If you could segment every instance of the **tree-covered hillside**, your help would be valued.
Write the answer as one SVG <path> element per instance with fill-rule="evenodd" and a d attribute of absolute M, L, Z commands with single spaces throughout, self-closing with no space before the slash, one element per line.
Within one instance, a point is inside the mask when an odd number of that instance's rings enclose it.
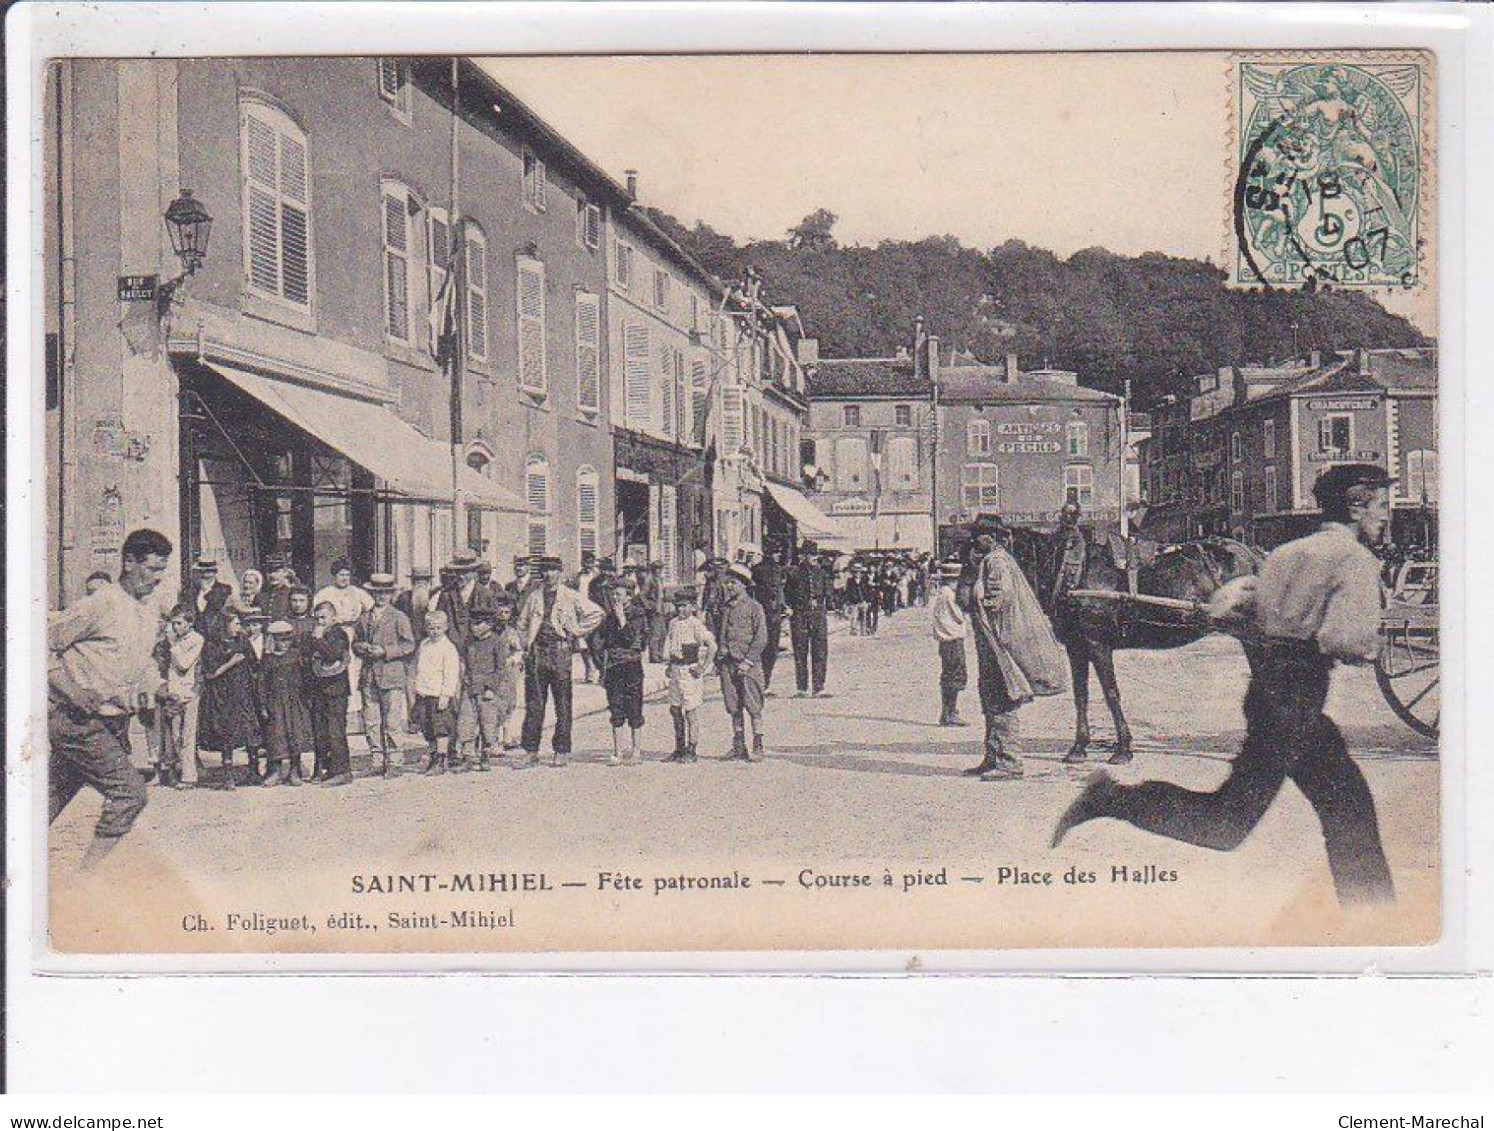
<path fill-rule="evenodd" d="M 796 303 L 809 333 L 820 339 L 822 357 L 888 355 L 910 340 L 913 319 L 921 314 L 941 341 L 990 362 L 1015 351 L 1025 368 L 1045 364 L 1078 371 L 1085 384 L 1117 392 L 1131 379 L 1136 403 L 1144 407 L 1164 393 L 1181 391 L 1189 376 L 1225 365 L 1286 359 L 1296 351 L 1426 345 L 1426 339 L 1413 325 L 1361 294 L 1349 292 L 1239 292 L 1224 287 L 1225 272 L 1211 263 L 1150 253 L 1130 258 L 1092 247 L 1064 259 L 1015 239 L 986 252 L 964 246 L 954 237 L 882 242 L 873 247 L 839 245 L 833 234 L 835 215 L 822 208 L 778 240 L 739 244 L 703 223 L 689 229 L 664 213 L 650 209 L 650 216 L 722 278 L 736 278 L 749 264 L 762 272 L 770 301 Z"/>

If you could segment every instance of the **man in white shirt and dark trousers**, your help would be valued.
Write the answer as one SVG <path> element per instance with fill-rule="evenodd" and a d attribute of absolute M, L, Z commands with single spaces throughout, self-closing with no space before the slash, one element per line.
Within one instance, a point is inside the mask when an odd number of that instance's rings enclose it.
<path fill-rule="evenodd" d="M 104 796 L 103 809 L 81 865 L 86 870 L 96 866 L 128 832 L 148 801 L 144 781 L 131 762 L 128 731 L 131 715 L 153 700 L 162 680 L 153 655 L 161 625 L 160 613 L 146 603 L 161 581 L 173 548 L 170 540 L 155 530 L 139 529 L 128 535 L 123 545 L 120 579 L 55 616 L 49 625 L 48 706 L 49 770 L 49 823 L 56 820 L 82 786 L 90 786 Z"/>
<path fill-rule="evenodd" d="M 941 726 L 956 727 L 968 725 L 958 714 L 958 698 L 968 681 L 966 658 L 966 639 L 968 632 L 968 618 L 958 602 L 956 587 L 962 572 L 961 563 L 957 562 L 941 563 L 937 591 L 932 605 L 931 622 L 940 657 Z"/>
<path fill-rule="evenodd" d="M 555 725 L 552 740 L 552 766 L 564 766 L 571 752 L 572 708 L 572 660 L 575 643 L 588 637 L 602 622 L 604 610 L 574 590 L 561 584 L 562 561 L 556 556 L 537 556 L 531 560 L 531 569 L 543 579 L 526 592 L 519 616 L 518 632 L 525 651 L 525 714 L 521 739 L 526 756 L 519 769 L 538 765 L 547 699 L 554 699 Z"/>
<path fill-rule="evenodd" d="M 1222 851 L 1236 849 L 1268 810 L 1286 777 L 1294 781 L 1318 814 L 1338 898 L 1343 903 L 1389 903 L 1395 898 L 1373 801 L 1363 774 L 1349 756 L 1341 732 L 1323 712 L 1333 663 L 1370 663 L 1378 656 L 1381 603 L 1380 562 L 1368 547 L 1378 543 L 1388 520 L 1388 474 L 1373 464 L 1343 464 L 1324 471 L 1313 488 L 1323 519 L 1319 531 L 1278 548 L 1264 563 L 1256 585 L 1254 619 L 1261 638 L 1247 642 L 1253 670 L 1245 702 L 1246 738 L 1222 787 L 1208 794 L 1157 781 L 1123 787 L 1100 770 L 1059 822 L 1052 839 L 1055 845 L 1074 827 L 1099 817 L 1111 817 L 1173 839 Z"/>

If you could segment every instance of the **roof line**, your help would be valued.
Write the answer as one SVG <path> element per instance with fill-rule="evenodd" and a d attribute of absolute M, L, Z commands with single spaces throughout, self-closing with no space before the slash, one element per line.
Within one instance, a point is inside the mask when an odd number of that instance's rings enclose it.
<path fill-rule="evenodd" d="M 592 181 L 613 197 L 614 203 L 621 206 L 621 214 L 634 222 L 668 253 L 679 260 L 709 286 L 724 293 L 725 284 L 696 258 L 648 217 L 639 203 L 622 185 L 499 80 L 477 64 L 474 57 L 460 56 L 459 61 L 463 77 L 475 80 L 491 98 L 501 103 L 499 115 L 506 109 L 513 111 L 522 124 L 548 146 L 558 151 L 564 161 L 583 176 L 579 179 Z M 467 105 L 464 99 L 463 112 L 475 116 L 488 114 L 484 107 Z M 446 62 L 443 57 L 425 57 L 427 64 Z"/>

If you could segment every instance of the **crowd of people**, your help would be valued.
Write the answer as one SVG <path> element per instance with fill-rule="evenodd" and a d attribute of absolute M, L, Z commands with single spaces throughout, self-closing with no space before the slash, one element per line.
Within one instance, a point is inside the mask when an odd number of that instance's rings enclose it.
<path fill-rule="evenodd" d="M 425 774 L 487 770 L 515 749 L 517 767 L 538 766 L 547 711 L 553 711 L 550 765 L 564 765 L 570 754 L 575 655 L 604 687 L 613 737 L 609 765 L 639 762 L 647 661 L 664 664 L 676 745 L 666 762 L 695 762 L 707 675 L 715 672 L 734 733 L 726 759 L 754 762 L 764 758 L 764 706 L 787 614 L 795 663 L 796 695 L 827 696 L 828 614 L 838 608 L 868 629 L 861 605 L 888 611 L 927 599 L 929 559 L 912 555 L 832 557 L 807 541 L 791 565 L 775 550 L 755 564 L 697 557 L 696 583 L 666 588 L 659 567 L 622 570 L 591 557 L 567 585 L 559 557 L 517 558 L 514 581 L 499 586 L 488 564 L 461 553 L 433 580 L 417 568 L 405 589 L 381 572 L 356 585 L 348 562 L 335 562 L 330 583 L 312 593 L 280 557 L 243 573 L 238 593 L 219 578 L 216 561 L 198 559 L 190 584 L 164 623 L 150 600 L 167 569 L 173 544 L 157 531 L 141 529 L 124 539 L 119 578 L 88 578 L 88 594 L 49 623 L 49 810 L 53 821 L 85 785 L 105 799 L 83 867 L 97 864 L 129 830 L 147 803 L 145 779 L 133 764 L 129 730 L 137 715 L 152 736 L 161 784 L 186 787 L 199 777 L 202 751 L 217 752 L 221 788 L 234 788 L 236 759 L 243 754 L 250 782 L 299 785 L 311 756 L 310 777 L 334 788 L 353 781 L 348 746 L 349 703 L 357 691 L 375 773 L 388 779 L 403 771 L 405 733 L 422 735 Z M 1348 464 L 1327 470 L 1313 488 L 1324 519 L 1320 531 L 1274 550 L 1258 572 L 1219 586 L 1209 603 L 1217 624 L 1243 623 L 1256 654 L 1245 704 L 1247 740 L 1220 789 L 1200 794 L 1162 781 L 1125 785 L 1100 772 L 1060 817 L 1052 843 L 1088 821 L 1110 817 L 1159 835 L 1220 850 L 1237 847 L 1291 777 L 1318 811 L 1340 899 L 1381 902 L 1394 898 L 1372 798 L 1324 706 L 1334 664 L 1368 662 L 1378 653 L 1382 564 L 1372 551 L 1389 523 L 1388 475 L 1373 464 Z M 985 735 L 981 762 L 965 772 L 989 781 L 1021 778 L 1024 765 L 1014 749 L 1018 709 L 1036 697 L 1064 692 L 1068 679 L 1056 629 L 1010 550 L 1005 526 L 996 518 L 975 527 L 968 556 L 934 567 L 930 622 L 940 661 L 940 724 L 961 727 L 958 699 L 967 682 L 966 641 L 973 638 Z M 1068 577 L 1079 517 L 1068 509 L 1052 538 L 1061 586 Z M 523 720 L 516 745 L 511 727 L 522 694 Z"/>
<path fill-rule="evenodd" d="M 715 675 L 734 732 L 726 759 L 757 762 L 764 757 L 763 708 L 788 618 L 800 695 L 825 695 L 832 575 L 813 545 L 790 567 L 777 550 L 753 564 L 697 555 L 694 583 L 666 586 L 661 565 L 616 567 L 611 559 L 585 554 L 580 572 L 566 579 L 558 556 L 514 558 L 514 580 L 499 584 L 490 563 L 460 552 L 434 577 L 417 567 L 403 588 L 386 572 L 358 581 L 346 560 L 333 563 L 327 583 L 314 590 L 299 579 L 284 555 L 271 555 L 229 585 L 212 557 L 196 558 L 183 591 L 163 620 L 148 600 L 172 551 L 170 541 L 148 529 L 127 538 L 119 580 L 101 572 L 87 579 L 85 596 L 51 623 L 53 709 L 64 721 L 77 711 L 94 729 L 63 767 L 93 766 L 87 774 L 54 774 L 54 818 L 81 784 L 92 784 L 106 797 L 105 839 L 121 837 L 144 806 L 147 780 L 178 789 L 298 786 L 310 780 L 333 788 L 353 781 L 348 729 L 360 721 L 377 777 L 394 778 L 405 770 L 405 743 L 415 734 L 424 743 L 423 774 L 486 772 L 508 757 L 518 769 L 539 765 L 547 713 L 552 721 L 549 765 L 563 766 L 572 754 L 573 674 L 579 654 L 583 679 L 603 686 L 613 735 L 609 766 L 641 761 L 646 664 L 662 665 L 675 742 L 665 762 L 690 763 L 699 759 L 700 718 L 708 678 Z M 144 775 L 132 767 L 129 721 L 142 723 L 152 754 Z"/>
<path fill-rule="evenodd" d="M 931 555 L 907 550 L 872 551 L 840 556 L 832 566 L 836 593 L 835 608 L 850 620 L 852 635 L 875 635 L 881 620 L 907 608 L 926 605 L 931 585 L 937 571 Z"/>
<path fill-rule="evenodd" d="M 572 679 L 578 652 L 586 676 L 603 684 L 613 736 L 608 765 L 637 764 L 645 718 L 645 663 L 663 664 L 675 741 L 668 763 L 696 762 L 707 676 L 716 674 L 734 737 L 725 759 L 758 762 L 764 757 L 764 710 L 787 616 L 798 696 L 827 696 L 829 613 L 850 616 L 854 632 L 874 632 L 879 615 L 926 601 L 940 662 L 940 725 L 963 726 L 957 702 L 968 681 L 965 641 L 973 638 L 985 735 L 981 763 L 965 772 L 988 781 L 1020 778 L 1024 768 L 1014 749 L 1018 709 L 1028 701 L 1067 690 L 1066 661 L 1055 630 L 1074 631 L 1062 616 L 1050 619 L 1008 546 L 1010 531 L 995 517 L 976 525 L 967 557 L 938 563 L 916 554 L 830 555 L 806 541 L 791 564 L 776 549 L 754 564 L 697 555 L 695 583 L 666 587 L 661 566 L 624 568 L 589 555 L 568 583 L 557 556 L 516 558 L 513 581 L 499 585 L 489 563 L 459 552 L 435 579 L 417 568 L 404 589 L 386 572 L 356 584 L 348 561 L 334 562 L 329 583 L 313 593 L 280 556 L 243 572 L 237 593 L 208 558 L 195 561 L 190 582 L 164 622 L 150 599 L 167 569 L 173 545 L 156 530 L 136 530 L 123 542 L 120 577 L 91 576 L 85 597 L 52 618 L 49 628 L 50 819 L 86 784 L 105 797 L 84 867 L 97 862 L 126 834 L 146 804 L 145 779 L 133 764 L 129 731 L 134 717 L 147 726 L 160 784 L 186 788 L 198 783 L 204 751 L 217 756 L 220 788 L 235 789 L 240 755 L 251 783 L 294 786 L 307 776 L 332 788 L 353 781 L 347 728 L 354 694 L 377 775 L 390 779 L 403 772 L 405 735 L 422 736 L 425 774 L 488 770 L 514 750 L 517 767 L 538 766 L 547 713 L 554 713 L 549 764 L 564 766 L 572 750 Z M 1389 477 L 1371 464 L 1334 466 L 1313 488 L 1325 520 L 1320 531 L 1273 551 L 1258 573 L 1218 587 L 1220 624 L 1244 616 L 1257 651 L 1245 707 L 1249 737 L 1224 786 L 1207 795 L 1163 783 L 1122 784 L 1096 776 L 1059 822 L 1054 841 L 1084 822 L 1109 816 L 1162 835 L 1223 850 L 1236 846 L 1290 776 L 1319 810 L 1341 898 L 1393 899 L 1372 800 L 1323 704 L 1334 663 L 1368 661 L 1378 652 L 1382 564 L 1372 551 L 1387 525 Z M 1066 509 L 1052 542 L 1058 603 L 1085 563 L 1076 507 Z"/>

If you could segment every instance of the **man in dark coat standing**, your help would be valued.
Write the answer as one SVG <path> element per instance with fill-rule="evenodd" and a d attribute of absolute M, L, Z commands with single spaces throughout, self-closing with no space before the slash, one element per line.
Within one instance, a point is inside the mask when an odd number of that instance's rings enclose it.
<path fill-rule="evenodd" d="M 785 606 L 785 577 L 780 561 L 781 551 L 775 548 L 769 550 L 766 556 L 753 567 L 753 590 L 755 598 L 763 608 L 767 623 L 768 640 L 763 655 L 763 677 L 765 694 L 770 693 L 771 681 L 780 646 Z"/>
<path fill-rule="evenodd" d="M 815 543 L 807 541 L 803 545 L 800 557 L 790 574 L 785 587 L 786 600 L 790 610 L 790 631 L 795 663 L 797 698 L 811 693 L 816 697 L 829 696 L 825 690 L 828 662 L 828 622 L 827 613 L 831 582 L 818 561 L 818 549 Z"/>
<path fill-rule="evenodd" d="M 985 738 L 982 762 L 964 773 L 987 780 L 1019 779 L 1024 773 L 1022 762 L 1011 751 L 1016 738 L 1017 709 L 1035 696 L 1057 694 L 1067 689 L 1067 661 L 1035 594 L 1001 538 L 1006 528 L 997 520 L 977 534 L 977 548 L 982 552 L 970 594 L 970 618 L 975 631 L 979 695 L 985 722 Z"/>
<path fill-rule="evenodd" d="M 448 635 L 460 654 L 465 655 L 466 645 L 471 636 L 471 624 L 474 613 L 492 614 L 496 606 L 496 600 L 490 587 L 481 583 L 478 578 L 478 559 L 468 551 L 456 554 L 449 566 L 452 581 L 450 585 L 442 584 L 436 607 L 447 614 L 449 628 Z"/>

